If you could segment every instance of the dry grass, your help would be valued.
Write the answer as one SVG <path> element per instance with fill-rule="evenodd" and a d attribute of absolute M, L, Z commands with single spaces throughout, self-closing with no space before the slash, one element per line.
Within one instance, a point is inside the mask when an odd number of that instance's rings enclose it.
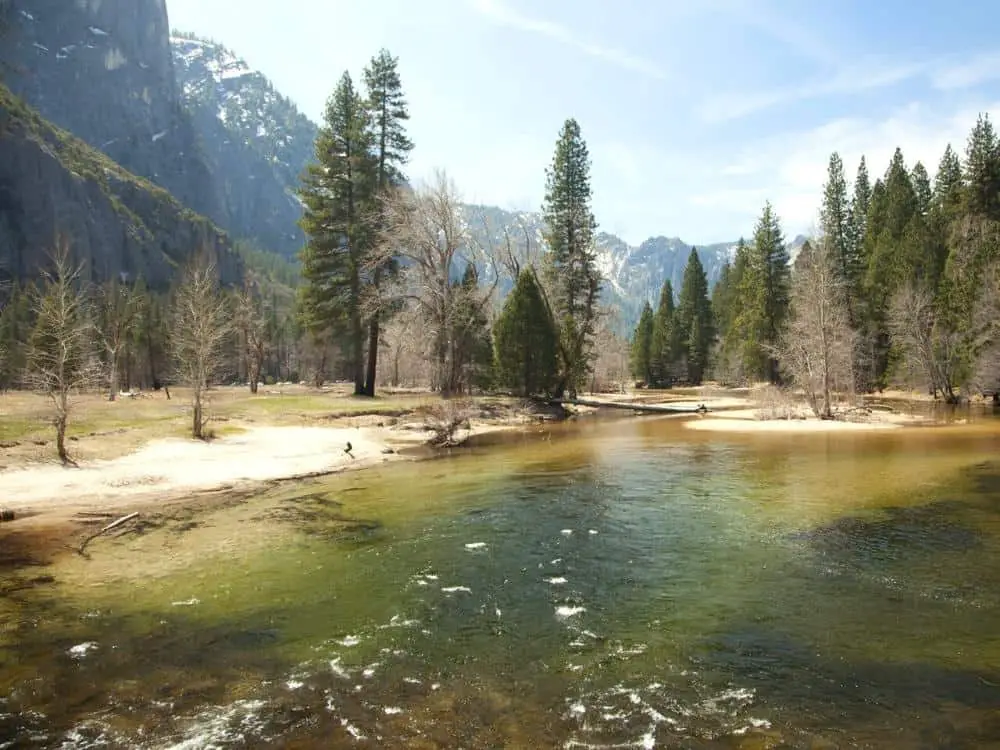
<path fill-rule="evenodd" d="M 787 391 L 773 385 L 768 384 L 753 387 L 750 391 L 750 399 L 754 407 L 755 415 L 758 420 L 780 420 L 803 419 L 808 416 L 806 408 Z"/>
<path fill-rule="evenodd" d="M 400 416 L 439 401 L 435 394 L 413 392 L 381 396 L 374 399 L 353 397 L 348 386 L 336 385 L 319 390 L 297 385 L 266 387 L 254 396 L 245 387 L 220 387 L 209 390 L 208 412 L 212 417 L 207 430 L 216 436 L 238 433 L 252 424 L 281 425 L 321 424 L 353 426 L 362 417 L 373 415 L 384 417 Z M 74 457 L 85 460 L 116 457 L 130 452 L 150 440 L 166 437 L 184 437 L 190 434 L 190 407 L 187 389 L 172 389 L 169 401 L 164 392 L 150 392 L 138 398 L 123 398 L 111 403 L 100 393 L 83 394 L 75 397 L 68 428 L 69 448 Z M 51 459 L 55 452 L 49 404 L 43 397 L 29 392 L 0 393 L 0 469 Z"/>

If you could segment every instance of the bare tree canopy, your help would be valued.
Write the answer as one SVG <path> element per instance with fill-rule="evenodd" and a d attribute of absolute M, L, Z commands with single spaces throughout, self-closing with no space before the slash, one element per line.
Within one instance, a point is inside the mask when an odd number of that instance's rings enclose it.
<path fill-rule="evenodd" d="M 797 386 L 803 389 L 815 416 L 825 419 L 833 418 L 833 400 L 835 393 L 852 393 L 854 380 L 853 369 L 854 333 L 850 325 L 843 285 L 838 276 L 831 242 L 822 237 L 815 247 L 808 243 L 801 251 L 792 280 L 789 321 L 776 353 Z"/>
<path fill-rule="evenodd" d="M 192 436 L 197 439 L 205 438 L 204 428 L 208 420 L 205 410 L 206 390 L 224 361 L 223 348 L 231 329 L 231 316 L 225 300 L 218 289 L 218 276 L 214 265 L 203 256 L 199 256 L 186 269 L 175 295 L 171 325 L 171 342 L 176 378 L 191 389 L 192 409 Z"/>
<path fill-rule="evenodd" d="M 97 312 L 99 337 L 105 353 L 109 385 L 109 400 L 115 401 L 119 391 L 120 360 L 122 351 L 138 322 L 141 309 L 141 296 L 135 287 L 130 287 L 113 280 L 99 288 L 97 295 Z"/>
<path fill-rule="evenodd" d="M 390 241 L 384 243 L 384 251 L 400 259 L 402 270 L 395 289 L 389 292 L 394 303 L 413 304 L 432 341 L 432 356 L 435 366 L 434 383 L 445 396 L 460 391 L 468 385 L 463 368 L 468 358 L 468 334 L 472 328 L 484 321 L 499 279 L 492 249 L 476 243 L 468 230 L 457 190 L 445 173 L 438 171 L 433 183 L 412 193 L 398 192 L 391 204 Z M 477 267 L 487 268 L 494 278 L 487 288 L 480 287 Z M 380 304 L 391 304 L 381 299 Z"/>
<path fill-rule="evenodd" d="M 246 364 L 250 391 L 256 395 L 266 352 L 267 324 L 263 301 L 261 297 L 259 285 L 251 273 L 246 275 L 243 287 L 236 295 L 236 325 L 241 337 L 241 344 Z"/>
<path fill-rule="evenodd" d="M 42 282 L 31 302 L 37 320 L 29 341 L 27 380 L 31 387 L 49 398 L 52 406 L 58 456 L 64 464 L 73 464 L 66 448 L 66 431 L 72 407 L 72 394 L 93 386 L 99 380 L 99 365 L 93 349 L 94 333 L 87 297 L 81 283 L 82 266 L 72 264 L 69 240 L 61 236 L 51 257 L 52 269 L 42 271 Z"/>

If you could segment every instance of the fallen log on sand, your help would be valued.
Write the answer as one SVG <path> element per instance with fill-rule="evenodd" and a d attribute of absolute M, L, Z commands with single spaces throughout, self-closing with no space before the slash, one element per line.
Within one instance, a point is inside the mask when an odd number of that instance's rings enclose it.
<path fill-rule="evenodd" d="M 600 401 L 588 399 L 552 399 L 547 402 L 551 405 L 563 406 L 568 405 L 574 405 L 598 408 L 608 408 L 653 413 L 681 413 L 686 414 L 705 413 L 710 411 L 704 404 L 700 404 L 696 407 L 681 406 L 672 406 L 668 404 L 639 404 L 634 402 Z"/>

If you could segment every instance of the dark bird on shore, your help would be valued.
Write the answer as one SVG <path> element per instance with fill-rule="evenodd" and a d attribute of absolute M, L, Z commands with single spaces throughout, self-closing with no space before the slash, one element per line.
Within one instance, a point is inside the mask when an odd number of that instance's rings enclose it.
<path fill-rule="evenodd" d="M 353 448 L 351 442 L 347 440 L 346 446 L 344 450 L 344 452 L 352 458 L 352 459 L 355 458 L 352 453 Z"/>
<path fill-rule="evenodd" d="M 703 415 L 709 411 L 707 407 L 702 403 L 703 404 L 699 404 L 695 411 L 700 414 Z"/>

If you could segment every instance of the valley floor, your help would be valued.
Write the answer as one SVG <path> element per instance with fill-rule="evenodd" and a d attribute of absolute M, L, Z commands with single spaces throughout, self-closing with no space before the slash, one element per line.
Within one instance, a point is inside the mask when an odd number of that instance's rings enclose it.
<path fill-rule="evenodd" d="M 69 435 L 71 453 L 80 465 L 69 469 L 55 462 L 52 429 L 47 422 L 47 402 L 29 392 L 0 394 L 0 510 L 13 511 L 16 523 L 0 523 L 0 531 L 63 527 L 71 537 L 97 518 L 110 519 L 133 511 L 158 512 L 167 506 L 197 508 L 265 484 L 370 467 L 393 461 L 435 456 L 428 444 L 442 423 L 459 417 L 463 424 L 454 435 L 457 442 L 488 432 L 525 428 L 547 417 L 511 398 L 487 397 L 446 402 L 426 391 L 403 391 L 371 399 L 354 398 L 343 385 L 317 390 L 295 385 L 265 386 L 256 396 L 239 387 L 212 389 L 213 440 L 190 440 L 189 410 L 186 392 L 143 394 L 110 402 L 98 394 L 82 397 L 74 407 Z M 742 433 L 788 433 L 880 430 L 933 422 L 932 418 L 887 410 L 862 414 L 855 421 L 814 419 L 798 406 L 787 413 L 795 418 L 772 419 L 748 391 L 706 388 L 593 395 L 588 402 L 625 403 L 692 409 L 703 403 L 712 411 L 703 415 L 680 415 L 686 427 L 697 430 Z M 594 408 L 574 407 L 579 414 Z"/>

